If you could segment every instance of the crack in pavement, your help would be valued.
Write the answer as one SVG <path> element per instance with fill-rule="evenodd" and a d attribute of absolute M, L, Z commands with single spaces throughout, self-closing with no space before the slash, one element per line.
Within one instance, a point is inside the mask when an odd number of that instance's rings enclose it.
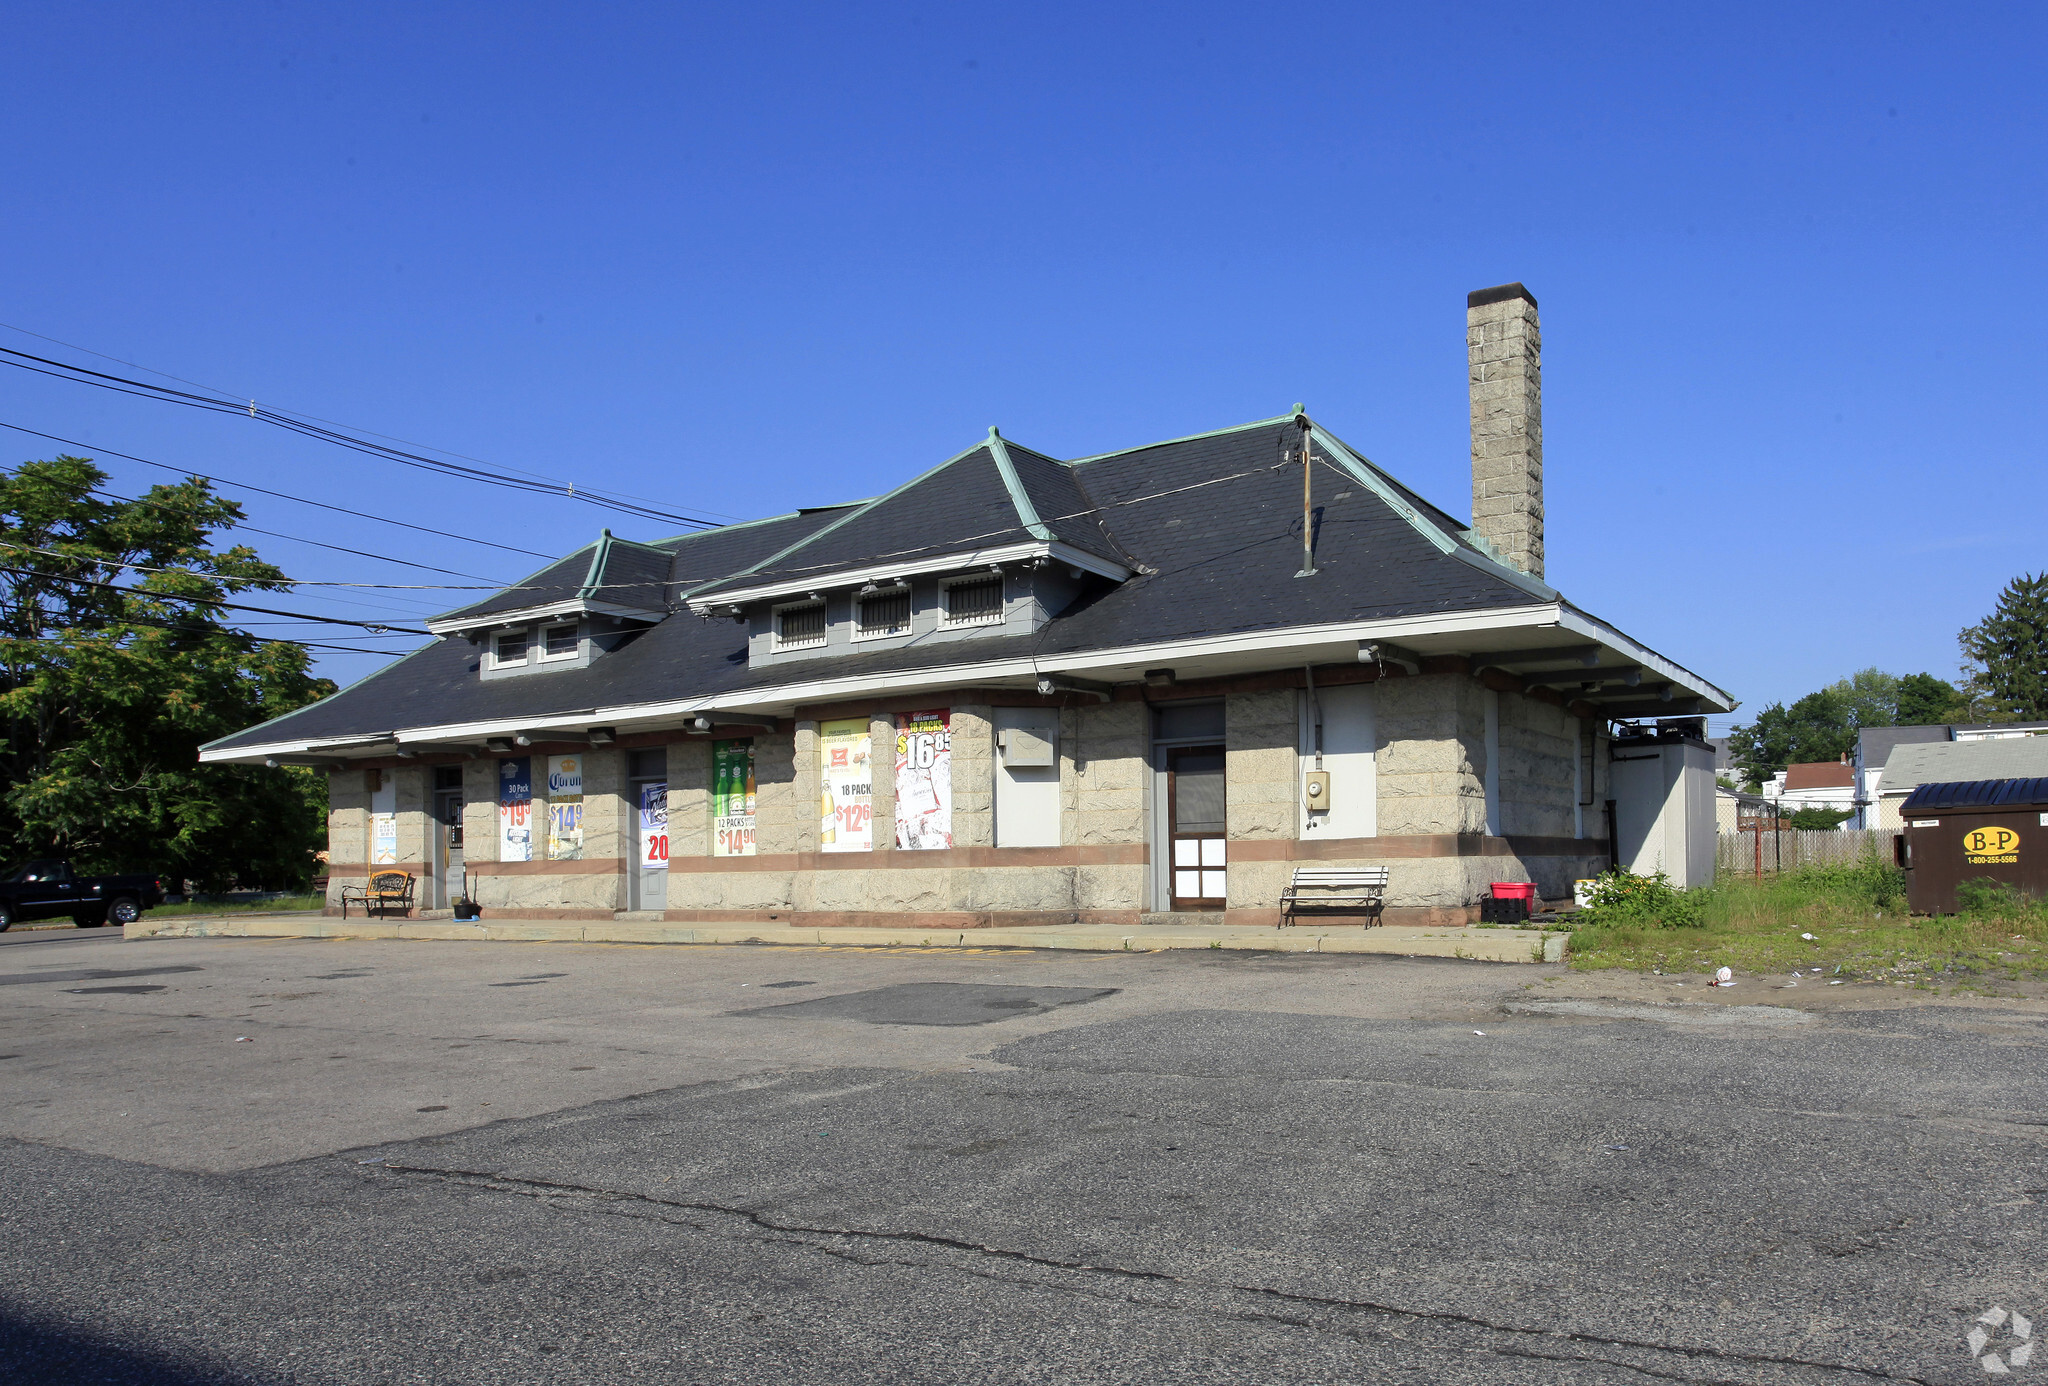
<path fill-rule="evenodd" d="M 933 1233 L 833 1227 L 776 1221 L 750 1208 L 481 1171 L 396 1164 L 388 1159 L 358 1162 L 381 1171 L 555 1203 L 590 1201 L 711 1214 L 738 1219 L 777 1237 L 771 1239 L 801 1245 L 849 1260 L 861 1260 L 846 1252 L 798 1240 L 806 1236 L 909 1243 L 996 1258 L 1045 1269 L 1240 1294 L 1324 1309 L 1370 1312 L 1419 1322 L 1457 1325 L 1513 1337 L 1550 1339 L 1585 1345 L 1729 1363 L 1790 1367 L 1912 1386 L 1934 1386 L 1924 1378 L 1842 1363 L 1609 1337 L 1565 1329 L 1532 1328 L 1444 1310 L 1413 1309 L 1380 1302 L 1319 1295 L 1148 1270 L 1067 1260 Z M 1651 1377 L 1703 1386 L 1741 1386 L 1729 1379 L 1679 1374 L 1599 1356 L 1546 1353 L 1518 1345 L 1493 1347 L 1457 1345 L 1460 1351 L 1614 1366 Z M 1355 1330 L 1329 1329 L 1312 1321 L 1256 1311 L 1204 1311 L 1237 1318 L 1257 1318 L 1360 1338 Z M 916 1263 L 882 1262 L 921 1268 Z"/>

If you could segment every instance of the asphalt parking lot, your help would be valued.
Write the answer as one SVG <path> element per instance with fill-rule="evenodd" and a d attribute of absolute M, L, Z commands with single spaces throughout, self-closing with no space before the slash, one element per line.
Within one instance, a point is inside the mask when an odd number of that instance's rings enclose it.
<path fill-rule="evenodd" d="M 0 935 L 0 1145 L 9 1179 L 0 1247 L 0 1379 L 60 1382 L 1961 1382 L 1986 1378 L 1985 1353 L 2024 1380 L 2035 1315 L 2048 1311 L 2047 1008 L 2035 1001 L 1956 1001 L 1861 987 L 1708 991 L 1677 980 L 1379 956 L 180 940 L 57 930 Z"/>

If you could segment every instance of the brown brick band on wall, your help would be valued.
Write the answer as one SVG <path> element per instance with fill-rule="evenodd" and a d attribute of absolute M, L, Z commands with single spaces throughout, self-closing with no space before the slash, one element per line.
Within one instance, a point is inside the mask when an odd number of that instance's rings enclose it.
<path fill-rule="evenodd" d="M 1226 848 L 1228 860 L 1246 862 L 1402 859 L 1452 857 L 1605 856 L 1607 852 L 1606 840 L 1529 836 L 1489 837 L 1478 834 L 1422 834 L 1343 839 L 1305 840 L 1286 839 L 1229 841 Z"/>
<path fill-rule="evenodd" d="M 525 862 L 467 862 L 464 869 L 471 875 L 562 875 L 617 874 L 625 869 L 626 859 L 615 857 L 574 860 L 552 860 Z M 374 869 L 361 863 L 331 864 L 327 870 L 330 878 L 367 877 Z M 404 870 L 418 877 L 430 877 L 436 874 L 431 863 L 417 862 L 399 862 L 373 868 L 377 871 Z"/>
<path fill-rule="evenodd" d="M 997 928 L 1037 928 L 1081 926 L 1139 927 L 1140 912 L 1133 910 L 977 911 L 945 911 L 909 912 L 785 910 L 691 910 L 666 910 L 663 921 L 682 923 L 743 923 L 811 928 L 870 928 L 924 931 L 958 931 Z"/>
<path fill-rule="evenodd" d="M 764 854 L 751 857 L 715 857 L 671 858 L 669 868 L 672 873 L 768 872 L 858 870 L 1144 865 L 1150 858 L 1145 844 L 1113 844 L 1107 845 L 1024 848 L 971 847 L 917 851 L 891 849 L 865 852 L 824 853 L 818 852 Z"/>

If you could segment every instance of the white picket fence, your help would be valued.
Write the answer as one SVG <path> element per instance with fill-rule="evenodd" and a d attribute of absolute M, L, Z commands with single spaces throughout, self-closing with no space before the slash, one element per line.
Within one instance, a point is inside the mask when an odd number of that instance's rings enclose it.
<path fill-rule="evenodd" d="M 1850 864 L 1861 860 L 1866 852 L 1875 851 L 1882 860 L 1892 860 L 1894 830 L 1814 830 L 1788 829 L 1773 832 L 1768 827 L 1760 834 L 1746 831 L 1738 833 L 1723 832 L 1717 835 L 1717 873 L 1773 872 L 1807 865 Z"/>

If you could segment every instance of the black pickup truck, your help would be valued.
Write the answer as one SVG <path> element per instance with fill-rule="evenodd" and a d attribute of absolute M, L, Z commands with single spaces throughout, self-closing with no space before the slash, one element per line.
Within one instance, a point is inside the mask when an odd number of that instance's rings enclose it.
<path fill-rule="evenodd" d="M 123 925 L 138 920 L 143 910 L 163 904 L 162 882 L 153 877 L 141 875 L 75 876 L 66 860 L 32 861 L 0 873 L 0 933 L 19 920 L 70 916 L 79 927 L 99 927 L 111 921 Z"/>

